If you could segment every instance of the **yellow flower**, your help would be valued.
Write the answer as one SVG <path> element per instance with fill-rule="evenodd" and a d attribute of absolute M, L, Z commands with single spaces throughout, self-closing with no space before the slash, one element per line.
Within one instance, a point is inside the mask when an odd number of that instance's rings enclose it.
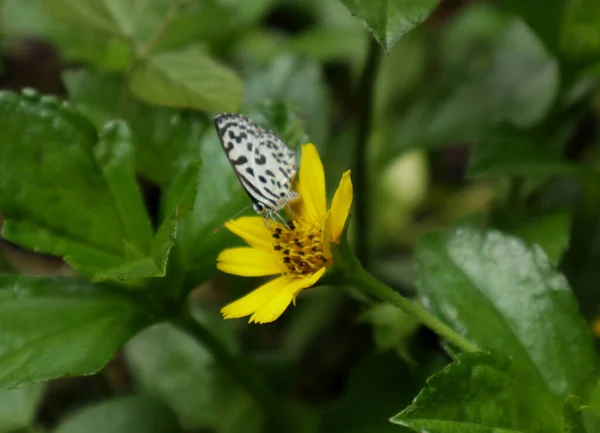
<path fill-rule="evenodd" d="M 299 292 L 315 284 L 333 263 L 329 242 L 338 242 L 349 212 L 353 195 L 350 171 L 344 173 L 328 211 L 326 206 L 325 177 L 323 167 L 316 148 L 313 144 L 307 144 L 302 147 L 302 157 L 296 190 L 300 193 L 300 200 L 293 205 L 294 220 L 285 225 L 269 221 L 272 230 L 267 229 L 261 216 L 243 217 L 226 223 L 227 228 L 248 243 L 249 247 L 225 249 L 219 256 L 217 266 L 223 272 L 243 276 L 257 276 L 280 275 L 238 300 L 222 308 L 221 312 L 225 319 L 245 317 L 251 315 L 249 322 L 266 323 L 276 320 L 295 299 Z"/>

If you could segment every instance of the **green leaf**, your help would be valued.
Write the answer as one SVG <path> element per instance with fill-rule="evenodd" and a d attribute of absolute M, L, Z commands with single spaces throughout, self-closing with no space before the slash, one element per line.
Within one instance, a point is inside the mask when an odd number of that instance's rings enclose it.
<path fill-rule="evenodd" d="M 261 422 L 261 411 L 249 395 L 236 384 L 231 382 L 215 362 L 211 352 L 190 335 L 168 324 L 158 324 L 146 330 L 127 344 L 125 351 L 127 360 L 140 391 L 145 394 L 159 397 L 169 405 L 177 414 L 183 426 L 187 429 L 213 428 L 220 432 L 256 431 Z M 230 325 L 218 317 L 210 328 L 227 348 L 233 350 L 233 336 Z M 204 316 L 205 324 L 210 324 L 211 316 Z"/>
<path fill-rule="evenodd" d="M 3 128 L 1 145 L 5 156 L 0 163 L 4 175 L 0 183 L 0 206 L 6 218 L 2 232 L 3 237 L 26 248 L 61 257 L 80 272 L 98 280 L 112 278 L 130 280 L 164 275 L 168 253 L 173 243 L 173 226 L 166 235 L 162 227 L 155 238 L 136 182 L 132 140 L 128 127 L 121 121 L 107 123 L 98 137 L 95 129 L 85 118 L 54 98 L 27 91 L 21 96 L 7 92 L 0 94 L 0 109 L 3 114 L 0 125 L 10 125 Z M 43 170 L 39 169 L 35 161 L 43 161 Z"/>
<path fill-rule="evenodd" d="M 0 432 L 9 432 L 27 428 L 32 426 L 38 407 L 43 395 L 45 384 L 38 383 L 25 385 L 16 389 L 0 392 Z"/>
<path fill-rule="evenodd" d="M 547 257 L 539 246 L 528 247 L 519 239 L 493 231 L 484 232 L 467 228 L 459 228 L 448 231 L 435 231 L 422 236 L 416 251 L 416 280 L 417 286 L 432 312 L 468 339 L 475 342 L 481 347 L 488 347 L 505 353 L 529 368 L 532 373 L 532 381 L 541 380 L 556 396 L 563 397 L 571 393 L 587 397 L 599 370 L 599 361 L 588 329 L 578 310 L 577 303 L 565 278 L 551 267 Z"/>
<path fill-rule="evenodd" d="M 355 15 L 363 21 L 375 38 L 388 53 L 398 41 L 404 35 L 417 25 L 424 21 L 438 4 L 439 0 L 341 0 L 344 5 Z"/>
<path fill-rule="evenodd" d="M 509 433 L 545 433 L 560 432 L 559 419 L 560 408 L 550 395 L 530 382 L 528 373 L 513 361 L 497 353 L 474 352 L 462 354 L 457 357 L 455 362 L 428 379 L 427 387 L 423 389 L 410 406 L 392 418 L 392 422 L 409 427 L 416 431 L 426 431 L 432 433 L 482 433 L 486 432 Z"/>
<path fill-rule="evenodd" d="M 38 278 L 7 276 L 0 276 L 0 327 L 3 331 L 0 341 L 0 390 L 14 387 L 30 382 L 38 382 L 65 376 L 93 374 L 103 367 L 119 347 L 141 329 L 149 325 L 153 319 L 152 314 L 139 299 L 121 289 L 106 285 L 93 285 L 84 280 L 64 278 Z"/>
<path fill-rule="evenodd" d="M 551 263 L 555 266 L 558 264 L 563 254 L 569 246 L 571 223 L 571 211 L 558 211 L 553 213 L 544 215 L 515 215 L 504 218 L 500 223 L 500 227 L 502 230 L 519 237 L 531 245 L 536 244 L 542 247 L 547 255 Z"/>
<path fill-rule="evenodd" d="M 218 63 L 205 53 L 195 48 L 185 50 L 159 53 L 155 54 L 135 67 L 131 74 L 129 86 L 132 93 L 138 98 L 149 103 L 166 106 L 192 108 L 211 111 L 237 111 L 242 98 L 242 83 L 234 72 Z"/>
<path fill-rule="evenodd" d="M 468 173 L 470 177 L 511 176 L 519 175 L 528 176 L 546 176 L 573 172 L 575 167 L 564 160 L 561 155 L 548 147 L 547 143 L 536 142 L 535 138 L 512 128 L 500 128 L 489 132 L 475 145 L 470 159 Z"/>
<path fill-rule="evenodd" d="M 141 433 L 174 433 L 183 432 L 174 413 L 168 407 L 158 400 L 146 397 L 128 396 L 107 401 L 87 407 L 69 416 L 55 429 L 53 433 L 128 433 L 132 432 Z"/>
<path fill-rule="evenodd" d="M 76 0 L 43 0 L 43 4 L 53 16 L 72 25 L 87 29 L 91 29 L 104 32 L 127 39 L 129 39 L 133 36 L 136 19 L 139 13 L 140 3 L 133 0 L 88 0 L 84 2 L 80 2 Z"/>
<path fill-rule="evenodd" d="M 574 0 L 566 2 L 561 37 L 561 48 L 568 56 L 587 59 L 597 59 L 600 54 L 600 3 L 594 0 Z"/>
<path fill-rule="evenodd" d="M 147 178 L 161 185 L 168 185 L 177 174 L 191 163 L 200 159 L 199 142 L 205 131 L 212 127 L 212 123 L 204 116 L 197 113 L 150 105 L 140 101 L 131 101 L 122 116 L 127 120 L 137 139 L 134 143 L 137 169 Z M 63 79 L 67 88 L 71 102 L 91 119 L 97 127 L 116 117 L 116 111 L 123 84 L 123 77 L 119 74 L 112 74 L 80 70 L 63 72 Z"/>
<path fill-rule="evenodd" d="M 152 227 L 141 195 L 136 182 L 135 171 L 134 152 L 131 133 L 127 125 L 123 122 L 115 121 L 106 124 L 100 133 L 99 139 L 94 149 L 94 155 L 100 167 L 102 175 L 107 185 L 122 224 L 125 237 L 133 248 L 138 248 L 144 251 L 148 250 L 152 236 Z"/>

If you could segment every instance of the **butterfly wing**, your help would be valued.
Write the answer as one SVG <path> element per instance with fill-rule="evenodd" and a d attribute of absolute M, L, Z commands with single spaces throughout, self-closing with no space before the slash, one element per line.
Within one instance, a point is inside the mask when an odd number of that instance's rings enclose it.
<path fill-rule="evenodd" d="M 243 116 L 232 114 L 222 114 L 214 118 L 216 130 L 224 150 L 241 184 L 254 203 L 254 209 L 260 213 L 267 211 L 277 211 L 297 195 L 290 191 L 292 180 L 297 171 L 295 154 L 273 132 L 264 130 L 253 122 Z"/>

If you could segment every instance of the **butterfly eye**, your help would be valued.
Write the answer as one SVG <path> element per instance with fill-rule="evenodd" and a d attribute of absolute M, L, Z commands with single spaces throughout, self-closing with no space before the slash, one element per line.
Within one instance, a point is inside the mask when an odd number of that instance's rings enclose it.
<path fill-rule="evenodd" d="M 253 210 L 257 213 L 261 214 L 264 210 L 263 206 L 259 203 L 254 203 L 253 206 Z"/>

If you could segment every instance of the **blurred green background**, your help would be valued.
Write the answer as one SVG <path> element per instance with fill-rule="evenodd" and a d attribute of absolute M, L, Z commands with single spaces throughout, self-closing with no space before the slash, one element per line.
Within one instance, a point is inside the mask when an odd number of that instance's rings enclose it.
<path fill-rule="evenodd" d="M 17 91 L 29 87 L 70 102 L 98 128 L 113 118 L 125 118 L 134 137 L 136 175 L 153 227 L 166 220 L 174 204 L 169 191 L 188 188 L 195 206 L 181 219 L 165 277 L 150 280 L 149 288 L 170 288 L 173 300 L 190 292 L 195 317 L 231 351 L 244 357 L 280 395 L 295 424 L 292 431 L 309 432 L 379 433 L 404 431 L 386 420 L 411 403 L 427 377 L 450 362 L 435 335 L 395 308 L 363 301 L 353 292 L 325 286 L 305 291 L 276 323 L 260 326 L 220 319 L 219 308 L 261 282 L 216 273 L 215 255 L 236 240 L 224 231 L 212 232 L 249 202 L 223 157 L 209 117 L 220 111 L 241 111 L 276 130 L 294 147 L 309 140 L 318 147 L 325 166 L 329 194 L 333 192 L 343 171 L 356 168 L 357 138 L 367 102 L 357 91 L 369 54 L 376 50 L 370 130 L 365 151 L 361 225 L 354 224 L 351 240 L 359 242 L 364 266 L 403 295 L 414 296 L 413 251 L 419 235 L 433 228 L 465 224 L 496 228 L 541 246 L 569 281 L 589 323 L 600 313 L 600 175 L 597 170 L 599 138 L 600 2 L 593 0 L 422 1 L 424 21 L 383 50 L 360 20 L 345 7 L 359 2 L 326 0 L 190 0 L 174 12 L 169 0 L 139 0 L 76 2 L 65 0 L 4 0 L 0 2 L 0 88 Z M 118 431 L 161 432 L 182 430 L 191 432 L 248 433 L 266 431 L 265 420 L 257 403 L 216 364 L 210 350 L 170 324 L 157 324 L 137 334 L 97 375 L 59 379 L 0 393 L 0 432 L 53 431 L 60 433 L 113 431 L 90 426 L 128 414 Z M 32 252 L 13 239 L 0 241 L 0 271 L 30 275 L 73 275 L 77 272 L 60 259 Z M 137 12 L 133 20 L 120 20 L 119 8 Z M 167 16 L 173 21 L 153 40 Z M 78 163 L 65 157 L 64 166 Z"/>

